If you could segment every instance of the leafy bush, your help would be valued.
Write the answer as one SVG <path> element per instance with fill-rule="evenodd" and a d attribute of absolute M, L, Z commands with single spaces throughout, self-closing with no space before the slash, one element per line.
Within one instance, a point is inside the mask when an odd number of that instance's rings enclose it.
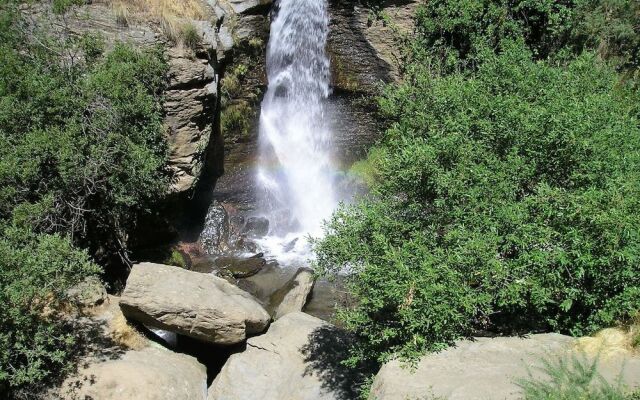
<path fill-rule="evenodd" d="M 598 360 L 589 361 L 575 357 L 570 359 L 544 360 L 544 375 L 542 379 L 530 377 L 519 382 L 524 392 L 524 400 L 631 400 L 636 399 L 640 392 L 632 394 L 627 393 L 622 385 L 608 383 L 597 371 Z"/>
<path fill-rule="evenodd" d="M 579 54 L 586 49 L 598 50 L 599 56 L 616 60 L 617 64 L 625 68 L 637 69 L 639 65 L 640 47 L 640 15 L 638 2 L 623 0 L 570 0 L 566 1 L 548 0 L 433 0 L 425 3 L 417 12 L 417 37 L 411 41 L 412 55 L 424 60 L 428 57 L 434 57 L 442 62 L 450 71 L 460 67 L 475 66 L 482 50 L 487 49 L 499 51 L 504 40 L 524 39 L 527 45 L 537 59 L 556 58 L 561 59 L 571 54 Z"/>
<path fill-rule="evenodd" d="M 161 92 L 167 67 L 159 50 L 140 52 L 128 45 L 118 44 L 103 57 L 104 45 L 99 37 L 90 35 L 65 42 L 52 35 L 36 31 L 24 36 L 21 18 L 14 2 L 10 1 L 0 6 L 0 303 L 0 397 L 12 397 L 21 392 L 28 399 L 48 379 L 61 377 L 68 368 L 77 332 L 72 331 L 62 311 L 65 304 L 64 292 L 71 286 L 102 271 L 91 259 L 110 270 L 127 262 L 127 239 L 140 214 L 145 212 L 165 193 L 170 178 L 165 167 L 167 148 L 162 126 Z M 78 2 L 64 0 L 56 2 L 60 12 Z M 78 54 L 79 48 L 86 59 L 69 58 L 61 54 Z"/>
<path fill-rule="evenodd" d="M 0 386 L 5 383 L 18 388 L 25 385 L 33 385 L 55 375 L 60 371 L 69 368 L 68 361 L 71 356 L 77 335 L 68 329 L 64 317 L 59 311 L 67 288 L 82 281 L 85 277 L 100 272 L 99 267 L 91 262 L 86 252 L 75 248 L 68 239 L 57 235 L 37 234 L 12 228 L 5 231 L 0 239 L 0 298 L 2 305 L 0 313 Z"/>
<path fill-rule="evenodd" d="M 562 67 L 535 61 L 524 41 L 503 41 L 501 53 L 480 52 L 477 73 L 456 72 L 445 76 L 433 74 L 426 65 L 415 65 L 403 84 L 388 88 L 379 103 L 381 109 L 392 122 L 376 161 L 377 177 L 370 198 L 339 210 L 327 227 L 327 236 L 316 245 L 319 271 L 328 274 L 347 274 L 347 286 L 355 298 L 355 305 L 340 312 L 343 320 L 363 341 L 355 347 L 352 361 L 374 358 L 381 362 L 396 354 L 408 358 L 439 349 L 479 328 L 505 331 L 553 330 L 580 335 L 629 317 L 640 308 L 640 169 L 640 134 L 631 99 L 634 94 L 619 82 L 615 71 L 588 53 Z"/>
<path fill-rule="evenodd" d="M 23 56 L 8 43 L 0 49 L 3 62 L 0 68 L 0 185 L 0 219 L 33 228 L 37 232 L 73 234 L 74 242 L 106 256 L 117 254 L 125 258 L 126 234 L 135 224 L 137 214 L 145 210 L 164 193 L 168 184 L 168 176 L 165 170 L 166 142 L 163 136 L 160 92 L 163 85 L 166 66 L 159 52 L 142 53 L 120 43 L 103 59 L 84 68 L 78 66 L 68 69 L 51 62 L 46 52 L 37 58 Z M 29 53 L 36 56 L 40 50 L 35 49 Z"/>

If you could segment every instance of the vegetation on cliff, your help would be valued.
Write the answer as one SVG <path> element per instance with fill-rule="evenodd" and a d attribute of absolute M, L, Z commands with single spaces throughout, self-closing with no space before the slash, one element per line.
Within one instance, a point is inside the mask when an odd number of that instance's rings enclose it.
<path fill-rule="evenodd" d="M 64 38 L 35 30 L 24 21 L 13 2 L 5 2 L 0 8 L 0 301 L 0 390 L 16 392 L 24 388 L 35 389 L 38 383 L 66 368 L 75 337 L 59 313 L 67 288 L 100 271 L 100 266 L 127 263 L 127 234 L 135 225 L 137 216 L 165 193 L 170 178 L 165 169 L 166 145 L 162 127 L 161 95 L 167 66 L 159 51 L 142 52 L 120 43 L 106 53 L 100 37 L 90 36 Z"/>
<path fill-rule="evenodd" d="M 427 351 L 438 350 L 478 330 L 518 333 L 549 330 L 578 335 L 630 320 L 640 308 L 640 131 L 638 121 L 638 5 L 628 1 L 523 1 L 441 0 L 427 2 L 417 13 L 416 36 L 407 41 L 404 82 L 386 88 L 378 103 L 391 125 L 370 161 L 371 195 L 357 204 L 341 207 L 326 228 L 327 236 L 316 245 L 319 271 L 326 274 L 347 274 L 347 285 L 356 300 L 340 312 L 343 322 L 362 340 L 353 348 L 351 364 L 371 359 L 382 362 L 395 355 L 411 359 Z"/>

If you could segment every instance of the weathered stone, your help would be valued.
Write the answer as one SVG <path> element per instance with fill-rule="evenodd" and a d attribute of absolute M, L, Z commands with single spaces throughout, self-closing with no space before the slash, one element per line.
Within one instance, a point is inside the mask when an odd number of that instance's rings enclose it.
<path fill-rule="evenodd" d="M 574 357 L 581 359 L 582 355 L 576 351 L 575 339 L 558 334 L 540 334 L 524 338 L 512 337 L 490 338 L 478 338 L 474 341 L 460 341 L 456 347 L 422 357 L 415 370 L 403 367 L 400 361 L 395 360 L 383 365 L 372 385 L 370 400 L 401 400 L 419 398 L 430 396 L 452 400 L 470 400 L 474 399 L 499 400 L 522 399 L 522 391 L 516 380 L 529 377 L 529 372 L 537 379 L 545 377 L 541 368 L 545 359 L 552 362 L 561 358 Z M 640 358 L 617 357 L 598 360 L 598 372 L 612 384 L 622 371 L 623 382 L 632 387 L 640 385 Z"/>
<path fill-rule="evenodd" d="M 255 238 L 259 238 L 264 236 L 268 234 L 269 230 L 269 219 L 262 217 L 249 217 L 241 232 L 249 237 Z"/>
<path fill-rule="evenodd" d="M 207 376 L 205 367 L 194 358 L 187 355 L 175 353 L 159 347 L 147 347 L 138 351 L 128 351 L 116 359 L 110 359 L 106 361 L 94 361 L 86 368 L 80 371 L 79 375 L 66 380 L 60 390 L 61 397 L 66 400 L 84 399 L 111 400 L 133 399 L 140 400 L 202 400 L 206 394 L 206 380 Z"/>
<path fill-rule="evenodd" d="M 277 297 L 283 296 L 274 314 L 274 319 L 278 319 L 289 313 L 301 311 L 306 303 L 307 299 L 313 288 L 314 282 L 315 281 L 313 271 L 307 268 L 300 268 L 292 279 L 280 290 L 273 295 Z"/>
<path fill-rule="evenodd" d="M 234 37 L 237 42 L 239 42 L 256 38 L 263 40 L 267 40 L 269 34 L 270 21 L 265 15 L 248 15 L 239 19 L 233 30 Z"/>
<path fill-rule="evenodd" d="M 303 313 L 290 313 L 274 323 L 266 334 L 248 339 L 246 351 L 231 356 L 213 382 L 208 392 L 208 400 L 229 400 L 250 399 L 273 400 L 291 399 L 302 400 L 331 400 L 340 398 L 330 383 L 324 381 L 321 372 L 315 370 L 315 366 L 309 357 L 308 350 L 315 335 L 330 327 L 330 325 L 321 320 Z"/>
<path fill-rule="evenodd" d="M 230 231 L 229 215 L 224 207 L 218 202 L 214 201 L 209 208 L 209 209 L 205 218 L 205 223 L 203 231 L 201 232 L 199 240 L 205 252 L 210 255 L 215 255 L 225 250 L 228 246 Z"/>
<path fill-rule="evenodd" d="M 359 26 L 366 27 L 363 31 L 366 42 L 370 45 L 378 59 L 385 62 L 388 67 L 388 74 L 391 79 L 395 81 L 400 80 L 400 61 L 402 58 L 401 49 L 403 48 L 399 44 L 399 39 L 404 35 L 411 35 L 415 28 L 415 13 L 421 2 L 420 0 L 386 0 L 381 3 L 381 11 L 385 16 L 385 20 L 372 20 L 369 10 L 366 8 L 355 8 L 355 17 L 358 22 Z"/>
<path fill-rule="evenodd" d="M 107 298 L 107 293 L 105 288 L 99 278 L 95 277 L 88 277 L 87 279 L 67 290 L 67 298 L 77 305 L 83 307 L 90 307 L 102 304 Z"/>
<path fill-rule="evenodd" d="M 261 257 L 255 257 L 247 258 L 231 256 L 224 256 L 216 259 L 215 264 L 218 268 L 228 270 L 234 278 L 244 278 L 252 276 L 258 273 L 266 264 L 266 260 Z"/>
<path fill-rule="evenodd" d="M 134 265 L 128 278 L 120 303 L 121 308 L 125 316 L 149 326 L 170 331 L 205 341 L 225 345 L 239 343 L 249 335 L 262 332 L 269 324 L 270 316 L 252 296 L 221 278 L 208 274 L 203 274 L 161 264 L 143 263 Z"/>
<path fill-rule="evenodd" d="M 228 0 L 235 13 L 239 14 L 246 13 L 251 13 L 256 9 L 260 7 L 264 7 L 270 5 L 274 0 Z"/>

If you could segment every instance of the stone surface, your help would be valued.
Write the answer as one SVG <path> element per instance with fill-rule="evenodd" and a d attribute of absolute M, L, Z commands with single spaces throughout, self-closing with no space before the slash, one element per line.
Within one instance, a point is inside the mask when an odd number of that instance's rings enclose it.
<path fill-rule="evenodd" d="M 88 277 L 87 279 L 69 289 L 66 294 L 69 300 L 70 300 L 77 305 L 83 307 L 90 307 L 102 304 L 107 298 L 107 293 L 105 288 L 99 278 L 95 277 Z"/>
<path fill-rule="evenodd" d="M 189 271 L 180 268 L 159 264 L 144 263 L 134 265 L 127 280 L 126 286 L 121 298 L 120 306 L 125 316 L 149 326 L 174 332 L 208 342 L 225 345 L 242 342 L 249 335 L 260 333 L 269 325 L 270 317 L 261 305 L 249 294 L 221 278 L 212 275 Z"/>
<path fill-rule="evenodd" d="M 364 9 L 356 8 L 356 16 L 355 18 L 360 26 L 366 26 L 363 32 L 364 38 L 374 51 L 377 58 L 385 62 L 388 67 L 388 77 L 395 81 L 400 80 L 400 73 L 401 47 L 397 41 L 401 36 L 412 35 L 415 26 L 414 17 L 417 9 L 421 2 L 420 0 L 385 0 L 381 2 L 381 11 L 385 16 L 384 20 L 380 19 L 376 20 L 371 19 L 368 10 Z"/>
<path fill-rule="evenodd" d="M 203 230 L 200 234 L 199 240 L 204 251 L 210 255 L 216 255 L 228 248 L 228 244 L 230 233 L 230 225 L 228 212 L 226 210 L 223 205 L 216 201 L 214 201 L 209 208 L 206 216 Z"/>
<path fill-rule="evenodd" d="M 282 318 L 283 316 L 293 312 L 302 311 L 313 288 L 315 282 L 313 271 L 307 268 L 300 268 L 293 278 L 282 288 L 284 290 L 276 292 L 276 296 L 283 295 L 282 299 L 276 309 L 274 315 L 274 319 Z"/>
<path fill-rule="evenodd" d="M 258 8 L 268 6 L 274 1 L 272 0 L 228 0 L 228 1 L 235 12 L 239 14 L 246 13 L 250 13 L 254 12 Z"/>
<path fill-rule="evenodd" d="M 522 391 L 515 381 L 529 376 L 529 370 L 534 378 L 545 377 L 540 368 L 544 359 L 552 361 L 562 358 L 573 357 L 584 357 L 576 349 L 574 339 L 560 334 L 539 334 L 524 338 L 512 337 L 490 338 L 479 338 L 474 341 L 460 341 L 456 347 L 422 357 L 415 372 L 403 367 L 399 361 L 395 360 L 384 365 L 375 378 L 369 400 L 396 400 L 421 399 L 429 396 L 445 398 L 449 400 L 470 400 L 474 399 L 493 400 L 521 400 Z M 611 383 L 623 370 L 623 380 L 631 387 L 640 385 L 640 358 L 615 357 L 599 360 L 598 370 Z"/>
<path fill-rule="evenodd" d="M 212 139 L 216 102 L 218 80 L 217 75 L 209 60 L 196 57 L 190 51 L 180 47 L 174 47 L 167 51 L 169 63 L 169 84 L 165 94 L 165 101 L 163 106 L 165 111 L 165 125 L 168 131 L 169 151 L 169 159 L 168 163 L 174 174 L 172 189 L 177 192 L 182 192 L 192 190 L 199 177 L 204 161 L 204 153 Z"/>
<path fill-rule="evenodd" d="M 394 81 L 400 78 L 399 67 L 400 47 L 397 40 L 404 35 L 411 35 L 414 28 L 413 16 L 420 3 L 420 0 L 385 0 L 380 2 L 381 11 L 387 18 L 380 20 L 372 18 L 370 9 L 350 0 L 333 0 L 328 4 L 331 15 L 330 30 L 328 41 L 328 52 L 331 58 L 333 86 L 343 91 L 375 93 L 380 83 Z"/>
<path fill-rule="evenodd" d="M 249 217 L 246 222 L 241 232 L 251 238 L 259 238 L 265 236 L 269 233 L 269 220 L 264 217 Z"/>
<path fill-rule="evenodd" d="M 60 390 L 62 398 L 66 400 L 79 399 L 112 400 L 134 399 L 139 400 L 201 400 L 206 398 L 206 368 L 191 356 L 175 353 L 155 346 L 136 351 L 128 351 L 114 359 L 96 360 L 80 371 L 78 375 L 66 380 Z"/>
<path fill-rule="evenodd" d="M 231 356 L 211 385 L 208 392 L 208 400 L 229 400 L 250 399 L 273 400 L 293 399 L 298 400 L 336 400 L 340 397 L 331 383 L 323 380 L 323 374 L 316 369 L 309 353 L 310 343 L 318 333 L 331 326 L 326 323 L 305 313 L 290 313 L 274 323 L 266 334 L 248 339 L 246 351 Z"/>
<path fill-rule="evenodd" d="M 246 278 L 257 274 L 266 265 L 266 261 L 260 254 L 259 256 L 250 258 L 231 256 L 225 256 L 217 258 L 214 263 L 218 268 L 227 270 L 235 278 Z"/>

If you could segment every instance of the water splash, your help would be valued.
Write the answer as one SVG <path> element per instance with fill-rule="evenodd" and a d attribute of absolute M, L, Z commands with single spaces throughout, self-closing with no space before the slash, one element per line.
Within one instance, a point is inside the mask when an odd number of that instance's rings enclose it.
<path fill-rule="evenodd" d="M 267 70 L 269 85 L 262 106 L 260 121 L 260 160 L 257 174 L 258 186 L 262 191 L 262 209 L 271 221 L 271 234 L 261 244 L 273 248 L 281 247 L 284 252 L 304 251 L 304 242 L 295 238 L 309 234 L 315 236 L 321 234 L 322 222 L 331 216 L 338 203 L 334 187 L 335 171 L 331 149 L 332 137 L 327 116 L 326 102 L 330 92 L 330 64 L 325 50 L 328 32 L 327 0 L 280 0 L 276 6 L 277 14 L 271 25 L 271 34 L 267 51 Z"/>

